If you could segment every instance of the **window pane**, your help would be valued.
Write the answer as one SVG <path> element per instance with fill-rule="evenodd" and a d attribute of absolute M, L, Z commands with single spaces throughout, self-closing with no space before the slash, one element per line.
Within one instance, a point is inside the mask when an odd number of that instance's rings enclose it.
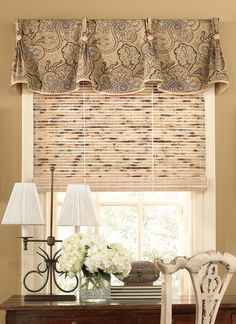
<path fill-rule="evenodd" d="M 142 242 L 143 257 L 145 260 L 154 261 L 155 257 L 160 257 L 165 259 L 166 262 L 178 255 L 180 244 L 180 240 L 179 236 L 180 230 L 180 223 L 179 206 L 148 206 L 143 208 L 143 223 L 142 232 L 143 244 Z"/>
<path fill-rule="evenodd" d="M 143 195 L 143 200 L 146 202 L 178 202 L 179 198 L 179 193 L 177 192 L 144 192 Z"/>
<path fill-rule="evenodd" d="M 102 202 L 129 202 L 136 201 L 137 199 L 137 193 L 135 192 L 101 192 L 103 193 L 99 193 L 99 200 Z"/>
<path fill-rule="evenodd" d="M 101 225 L 101 233 L 106 239 L 109 243 L 116 242 L 120 243 L 126 247 L 131 252 L 134 259 L 138 258 L 137 257 L 137 211 L 135 207 L 121 206 L 105 206 L 100 208 Z"/>

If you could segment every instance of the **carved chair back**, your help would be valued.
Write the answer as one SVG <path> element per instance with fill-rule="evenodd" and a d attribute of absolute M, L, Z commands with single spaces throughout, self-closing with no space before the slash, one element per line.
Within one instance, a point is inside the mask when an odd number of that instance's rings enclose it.
<path fill-rule="evenodd" d="M 215 251 L 209 251 L 207 252 L 197 254 L 189 258 L 185 257 L 177 257 L 169 263 L 165 263 L 160 259 L 158 258 L 154 261 L 157 268 L 162 272 L 164 277 L 162 293 L 161 324 L 172 324 L 172 274 L 181 269 L 185 269 L 189 272 L 193 286 L 196 304 L 196 317 L 195 324 L 214 324 L 220 304 L 230 281 L 236 269 L 236 257 L 228 253 L 222 253 Z M 223 269 L 219 270 L 221 264 Z"/>

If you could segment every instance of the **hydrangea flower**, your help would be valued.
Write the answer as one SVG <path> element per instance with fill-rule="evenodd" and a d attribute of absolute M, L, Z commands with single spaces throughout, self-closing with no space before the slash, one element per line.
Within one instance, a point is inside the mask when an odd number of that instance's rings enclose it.
<path fill-rule="evenodd" d="M 62 246 L 62 253 L 59 262 L 60 270 L 66 272 L 71 278 L 78 274 L 82 270 L 84 276 L 91 279 L 102 277 L 106 280 L 110 280 L 111 274 L 113 274 L 121 279 L 122 278 L 127 277 L 131 269 L 131 256 L 128 250 L 118 243 L 109 244 L 99 235 L 93 235 L 93 237 L 89 237 L 81 233 L 76 233 L 64 240 Z"/>

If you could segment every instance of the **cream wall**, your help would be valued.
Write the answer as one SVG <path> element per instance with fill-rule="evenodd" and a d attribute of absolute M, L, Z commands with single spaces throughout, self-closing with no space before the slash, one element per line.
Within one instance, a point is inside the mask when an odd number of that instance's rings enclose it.
<path fill-rule="evenodd" d="M 21 1 L 15 0 L 1 1 L 0 24 L 0 136 L 0 220 L 4 210 L 14 182 L 20 181 L 21 171 L 21 98 L 10 92 L 9 85 L 11 59 L 15 42 L 14 21 L 18 18 L 80 18 L 84 17 L 99 18 L 142 18 L 146 17 L 165 18 L 204 18 L 219 17 L 221 22 L 221 41 L 228 67 L 231 84 L 230 88 L 227 92 L 216 99 L 216 161 L 217 183 L 217 248 L 236 254 L 236 221 L 235 217 L 236 203 L 236 104 L 236 1 L 232 0 L 221 1 L 217 0 L 200 0 L 196 1 L 184 0 L 175 1 L 167 0 L 121 0 L 117 1 L 107 0 L 71 0 L 67 1 L 53 0 L 43 0 L 37 1 L 27 0 Z M 20 243 L 17 237 L 19 233 L 18 227 L 0 226 L 0 302 L 12 295 L 20 292 Z M 228 292 L 236 294 L 236 278 Z M 0 321 L 3 324 L 3 312 Z"/>

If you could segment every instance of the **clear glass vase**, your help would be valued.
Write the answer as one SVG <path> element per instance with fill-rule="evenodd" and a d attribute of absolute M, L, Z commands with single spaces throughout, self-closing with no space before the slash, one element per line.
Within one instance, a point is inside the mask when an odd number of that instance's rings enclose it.
<path fill-rule="evenodd" d="M 105 301 L 110 299 L 110 281 L 104 279 L 101 275 L 97 274 L 92 274 L 88 277 L 81 275 L 80 280 L 80 290 L 79 288 L 80 300 L 82 302 L 99 302 Z"/>

